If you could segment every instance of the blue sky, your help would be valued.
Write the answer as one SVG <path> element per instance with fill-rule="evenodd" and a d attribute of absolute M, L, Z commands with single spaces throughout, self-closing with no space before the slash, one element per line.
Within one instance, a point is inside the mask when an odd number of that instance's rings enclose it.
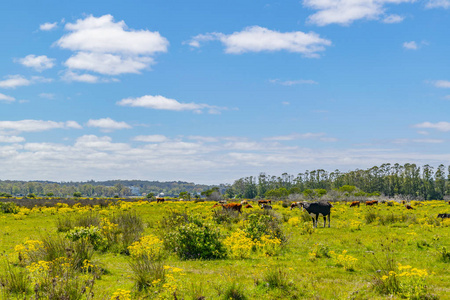
<path fill-rule="evenodd" d="M 450 0 L 411 1 L 401 0 L 206 1 L 17 1 L 0 2 L 0 151 L 1 179 L 75 181 L 116 179 L 183 180 L 209 184 L 232 183 L 235 179 L 264 172 L 275 176 L 285 172 L 296 174 L 307 169 L 348 170 L 387 163 L 450 164 L 449 142 L 450 122 L 448 115 L 450 104 Z"/>

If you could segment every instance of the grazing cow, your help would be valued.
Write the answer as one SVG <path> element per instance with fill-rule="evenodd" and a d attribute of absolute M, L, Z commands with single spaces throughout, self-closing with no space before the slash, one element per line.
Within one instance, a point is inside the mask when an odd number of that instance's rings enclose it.
<path fill-rule="evenodd" d="M 366 206 L 371 206 L 375 204 L 378 204 L 378 201 L 376 200 L 372 200 L 374 201 L 367 201 L 365 202 Z"/>
<path fill-rule="evenodd" d="M 360 207 L 360 201 L 353 201 L 350 205 L 349 207 L 353 207 L 356 206 Z"/>
<path fill-rule="evenodd" d="M 221 200 L 217 202 L 220 204 L 227 204 L 227 201 L 225 200 Z"/>
<path fill-rule="evenodd" d="M 265 204 L 272 204 L 271 201 L 272 200 L 258 200 L 258 205 Z"/>
<path fill-rule="evenodd" d="M 402 200 L 402 204 L 406 204 L 406 201 L 404 200 Z"/>
<path fill-rule="evenodd" d="M 263 209 L 267 210 L 272 209 L 272 206 L 267 204 L 261 204 L 261 209 Z"/>
<path fill-rule="evenodd" d="M 450 204 L 450 201 L 447 203 Z"/>
<path fill-rule="evenodd" d="M 253 208 L 253 206 L 249 204 L 248 204 L 244 207 L 247 208 Z"/>
<path fill-rule="evenodd" d="M 162 197 L 157 197 L 156 199 L 157 203 L 162 203 L 166 200 Z"/>
<path fill-rule="evenodd" d="M 296 207 L 300 207 L 299 208 L 301 207 L 301 202 L 293 202 L 292 204 L 291 202 L 290 210 L 291 210 Z"/>
<path fill-rule="evenodd" d="M 243 205 L 247 205 L 248 203 L 248 201 L 246 200 L 242 200 L 241 203 Z"/>
<path fill-rule="evenodd" d="M 407 204 L 405 205 L 406 209 L 410 210 L 411 209 L 415 209 L 413 207 Z"/>
<path fill-rule="evenodd" d="M 311 203 L 303 202 L 301 205 L 308 213 L 312 218 L 313 220 L 313 226 L 317 228 L 318 217 L 323 215 L 324 221 L 324 228 L 326 225 L 326 220 L 328 215 L 328 227 L 330 227 L 330 217 L 332 204 L 328 202 L 317 202 Z"/>
<path fill-rule="evenodd" d="M 222 206 L 223 210 L 238 211 L 240 213 L 242 213 L 241 208 L 242 210 L 242 204 L 238 203 L 231 203 L 229 204 L 223 204 Z"/>
<path fill-rule="evenodd" d="M 450 218 L 450 214 L 442 213 L 443 214 L 438 214 L 438 216 L 436 217 L 444 219 L 445 218 Z"/>

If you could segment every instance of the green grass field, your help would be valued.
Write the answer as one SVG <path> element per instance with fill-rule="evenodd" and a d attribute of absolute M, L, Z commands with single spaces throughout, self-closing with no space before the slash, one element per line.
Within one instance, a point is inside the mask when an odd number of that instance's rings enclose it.
<path fill-rule="evenodd" d="M 282 206 L 282 202 L 275 203 L 270 218 L 277 218 L 286 241 L 279 245 L 274 245 L 270 251 L 251 251 L 242 259 L 228 246 L 227 258 L 184 260 L 171 251 L 162 250 L 162 260 L 167 276 L 160 282 L 140 291 L 136 287 L 130 264 L 131 257 L 114 248 L 94 252 L 91 263 L 100 267 L 105 273 L 92 284 L 93 299 L 403 299 L 450 299 L 450 219 L 442 220 L 437 218 L 438 213 L 450 213 L 450 205 L 443 201 L 412 202 L 413 210 L 408 210 L 402 205 L 395 202 L 382 204 L 372 207 L 349 207 L 349 203 L 333 203 L 331 215 L 331 228 L 323 228 L 323 219 L 319 218 L 319 227 L 315 230 L 300 209 L 291 210 Z M 249 215 L 262 212 L 258 207 L 245 209 L 240 217 L 230 214 L 231 222 L 215 223 L 214 215 L 213 202 L 184 202 L 168 201 L 160 203 L 142 201 L 122 203 L 105 208 L 65 207 L 22 209 L 15 213 L 0 213 L 0 250 L 4 266 L 8 260 L 13 271 L 23 271 L 27 278 L 28 290 L 26 294 L 10 292 L 6 285 L 1 288 L 0 299 L 35 299 L 33 277 L 29 276 L 31 262 L 19 261 L 18 252 L 15 247 L 29 240 L 41 240 L 49 236 L 65 236 L 65 232 L 57 233 L 57 220 L 72 219 L 89 212 L 105 217 L 110 217 L 123 211 L 134 212 L 143 220 L 144 226 L 143 236 L 153 235 L 162 240 L 174 228 L 165 228 L 161 221 L 175 211 L 193 216 L 221 232 L 221 242 L 234 233 L 245 235 L 241 229 L 248 227 Z M 398 288 L 397 292 L 383 292 L 380 284 L 386 288 Z M 0 270 L 0 281 L 5 281 L 6 267 Z M 89 278 L 89 272 L 79 273 Z M 389 270 L 388 263 L 394 264 Z"/>

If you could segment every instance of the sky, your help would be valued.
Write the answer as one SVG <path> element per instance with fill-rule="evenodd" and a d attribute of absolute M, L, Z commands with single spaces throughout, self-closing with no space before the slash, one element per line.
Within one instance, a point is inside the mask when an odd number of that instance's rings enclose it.
<path fill-rule="evenodd" d="M 151 0 L 105 1 L 16 0 L 0 2 L 0 180 L 34 180 L 75 181 L 125 179 L 172 181 L 178 180 L 207 184 L 230 183 L 239 178 L 264 172 L 271 175 L 294 174 L 315 169 L 349 171 L 387 163 L 446 164 L 450 164 L 450 0 L 402 0 L 204 1 Z"/>

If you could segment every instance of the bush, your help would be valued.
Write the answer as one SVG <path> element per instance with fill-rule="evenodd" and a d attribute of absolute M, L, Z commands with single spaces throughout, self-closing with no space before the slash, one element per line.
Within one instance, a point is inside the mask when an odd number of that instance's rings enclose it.
<path fill-rule="evenodd" d="M 281 222 L 278 217 L 274 212 L 270 212 L 263 210 L 262 212 L 258 212 L 252 213 L 246 216 L 247 220 L 243 230 L 252 240 L 256 240 L 260 241 L 263 236 L 267 236 L 279 239 L 283 243 L 287 242 L 287 238 L 284 234 L 281 226 Z"/>
<path fill-rule="evenodd" d="M 271 289 L 276 288 L 281 288 L 286 289 L 289 285 L 289 274 L 286 272 L 280 267 L 276 267 L 274 268 L 268 268 L 264 274 L 262 279 L 263 283 L 265 283 L 267 287 Z"/>
<path fill-rule="evenodd" d="M 212 217 L 214 221 L 218 224 L 226 223 L 229 224 L 234 223 L 238 223 L 240 220 L 240 213 L 237 211 L 232 210 L 228 209 L 221 209 L 219 210 L 213 210 L 213 214 Z"/>
<path fill-rule="evenodd" d="M 235 282 L 233 282 L 227 286 L 224 290 L 223 292 L 222 299 L 227 300 L 244 300 L 248 299 L 244 292 L 244 289 L 242 285 Z"/>
<path fill-rule="evenodd" d="M 11 202 L 0 202 L 0 211 L 2 211 L 4 213 L 12 213 L 14 214 L 19 212 L 19 208 L 15 203 Z"/>
<path fill-rule="evenodd" d="M 113 216 L 112 216 L 110 220 L 113 224 L 117 224 L 118 233 L 120 234 L 119 242 L 121 247 L 120 251 L 128 254 L 128 247 L 133 243 L 139 240 L 144 230 L 144 223 L 141 217 L 137 215 L 137 213 L 133 211 L 125 211 Z"/>
<path fill-rule="evenodd" d="M 200 220 L 194 219 L 190 219 L 189 222 L 177 227 L 165 235 L 165 243 L 166 247 L 177 254 L 180 259 L 218 259 L 226 256 L 226 249 L 221 241 L 221 236 L 219 232 L 209 225 L 203 224 Z"/>
<path fill-rule="evenodd" d="M 92 226 L 88 228 L 84 227 L 76 227 L 68 232 L 65 237 L 74 242 L 83 239 L 87 240 L 94 248 L 94 250 L 98 250 L 102 248 L 105 244 L 106 242 L 104 238 L 102 236 L 99 228 L 97 227 Z"/>

